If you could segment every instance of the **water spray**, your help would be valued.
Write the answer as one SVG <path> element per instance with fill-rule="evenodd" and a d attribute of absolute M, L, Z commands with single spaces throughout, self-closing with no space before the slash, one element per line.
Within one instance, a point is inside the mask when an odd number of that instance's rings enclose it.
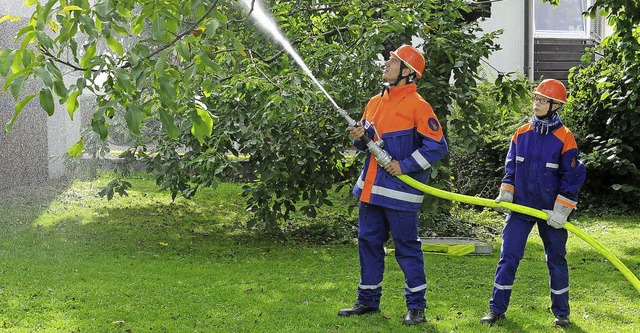
<path fill-rule="evenodd" d="M 279 29 L 272 17 L 268 14 L 260 0 L 241 0 L 242 4 L 251 12 L 251 17 L 263 28 L 278 42 L 280 43 L 318 88 L 329 100 L 340 115 L 346 120 L 349 125 L 354 127 L 358 126 L 358 122 L 351 118 L 346 111 L 338 105 L 314 75 L 297 52 Z M 377 163 L 384 167 L 389 164 L 392 160 L 391 156 L 378 144 L 365 135 L 361 140 L 376 159 Z"/>
<path fill-rule="evenodd" d="M 346 120 L 349 126 L 358 127 L 358 122 L 351 118 L 345 110 L 339 107 L 333 99 L 316 78 L 300 56 L 280 31 L 275 22 L 265 10 L 260 0 L 241 0 L 242 4 L 251 12 L 252 18 L 276 40 L 280 43 L 332 104 L 340 115 Z M 444 199 L 493 208 L 506 208 L 510 210 L 544 220 L 548 220 L 548 214 L 543 211 L 516 204 L 504 202 L 496 203 L 494 200 L 468 196 L 440 190 L 419 182 L 405 174 L 396 176 L 408 185 L 430 195 Z M 627 279 L 640 293 L 640 280 L 612 253 L 606 247 L 571 223 L 566 222 L 564 228 L 571 232 L 589 244 L 612 263 Z M 387 165 L 392 161 L 392 157 L 376 142 L 365 135 L 360 139 L 366 144 L 369 151 L 376 159 L 377 163 L 383 167 Z"/>

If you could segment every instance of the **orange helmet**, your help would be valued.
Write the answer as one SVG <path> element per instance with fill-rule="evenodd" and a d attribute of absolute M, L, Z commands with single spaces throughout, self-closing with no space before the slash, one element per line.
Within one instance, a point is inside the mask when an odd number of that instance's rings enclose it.
<path fill-rule="evenodd" d="M 567 103 L 567 93 L 566 89 L 564 85 L 561 81 L 554 79 L 545 79 L 536 88 L 533 93 L 562 103 L 563 104 Z"/>
<path fill-rule="evenodd" d="M 422 78 L 422 72 L 424 71 L 426 63 L 425 59 L 421 52 L 412 46 L 410 45 L 402 45 L 395 51 L 389 52 L 394 56 L 402 60 L 405 65 L 411 70 L 416 73 L 417 78 Z"/>

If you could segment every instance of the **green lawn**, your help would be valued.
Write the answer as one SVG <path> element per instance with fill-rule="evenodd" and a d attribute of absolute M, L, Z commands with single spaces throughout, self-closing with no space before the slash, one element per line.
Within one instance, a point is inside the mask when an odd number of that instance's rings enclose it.
<path fill-rule="evenodd" d="M 76 182 L 71 185 L 44 185 L 40 188 L 4 192 L 0 198 L 0 332 L 448 332 L 555 332 L 564 330 L 553 327 L 549 304 L 548 278 L 541 241 L 533 233 L 519 271 L 507 319 L 501 326 L 489 327 L 479 324 L 478 319 L 486 313 L 499 251 L 499 244 L 494 244 L 494 255 L 457 257 L 435 254 L 425 254 L 428 288 L 427 324 L 416 327 L 405 327 L 401 324 L 404 313 L 403 277 L 393 257 L 388 257 L 381 314 L 359 318 L 339 318 L 337 309 L 354 304 L 359 274 L 357 248 L 354 243 L 319 245 L 309 245 L 282 238 L 276 240 L 246 231 L 241 227 L 248 218 L 240 196 L 241 184 L 222 184 L 218 189 L 204 191 L 193 200 L 178 199 L 173 204 L 168 193 L 159 193 L 152 180 L 133 179 L 134 187 L 129 196 L 107 201 L 95 195 L 107 180 L 100 179 L 92 182 Z M 640 332 L 640 294 L 615 267 L 579 238 L 572 236 L 569 242 L 572 318 L 574 325 L 565 332 Z M 636 274 L 640 275 L 640 217 L 614 217 L 603 219 L 580 218 L 575 224 L 607 246 Z M 349 214 L 343 205 L 322 213 L 317 221 L 354 219 L 354 212 Z"/>

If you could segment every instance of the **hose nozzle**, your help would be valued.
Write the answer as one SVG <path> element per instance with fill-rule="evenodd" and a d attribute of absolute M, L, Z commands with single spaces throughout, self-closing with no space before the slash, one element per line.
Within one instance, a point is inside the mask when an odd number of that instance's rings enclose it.
<path fill-rule="evenodd" d="M 370 152 L 375 158 L 378 164 L 384 167 L 392 161 L 392 157 L 380 146 L 366 135 L 363 135 L 360 139 L 367 147 Z M 358 123 L 352 118 L 348 114 L 343 108 L 337 107 L 338 113 L 347 121 L 350 126 L 357 127 Z"/>
<path fill-rule="evenodd" d="M 345 110 L 339 107 L 337 107 L 337 110 L 340 115 L 347 121 L 350 126 L 356 127 L 359 124 L 352 118 L 351 118 Z"/>

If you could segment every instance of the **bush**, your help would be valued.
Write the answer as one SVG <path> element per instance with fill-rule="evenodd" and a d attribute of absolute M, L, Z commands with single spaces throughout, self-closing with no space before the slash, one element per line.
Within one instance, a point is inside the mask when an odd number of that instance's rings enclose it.
<path fill-rule="evenodd" d="M 499 235 L 504 221 L 504 214 L 500 212 L 487 208 L 479 210 L 474 207 L 462 204 L 454 206 L 449 214 L 445 214 L 421 216 L 423 222 L 419 229 L 420 236 L 433 237 L 464 237 L 477 238 L 487 240 L 493 240 Z"/>
<path fill-rule="evenodd" d="M 489 198 L 497 195 L 497 190 L 504 174 L 504 162 L 509 146 L 512 135 L 519 126 L 527 122 L 530 115 L 530 99 L 523 96 L 517 100 L 507 104 L 501 101 L 499 93 L 495 91 L 495 84 L 484 82 L 478 85 L 479 95 L 479 101 L 483 107 L 483 117 L 476 117 L 477 121 L 473 126 L 465 127 L 460 126 L 468 116 L 459 108 L 448 118 L 449 132 L 449 140 L 451 167 L 454 187 L 458 193 L 469 195 L 478 195 Z M 520 79 L 519 84 L 525 87 L 529 85 L 524 79 Z"/>
<path fill-rule="evenodd" d="M 640 118 L 637 94 L 639 87 L 640 67 L 637 63 L 627 66 L 619 49 L 620 40 L 613 36 L 602 43 L 597 52 L 602 52 L 603 56 L 584 68 L 574 69 L 569 79 L 572 90 L 567 108 L 569 116 L 567 123 L 574 133 L 582 154 L 582 160 L 588 171 L 587 178 L 583 187 L 583 206 L 591 209 L 605 207 L 610 210 L 622 212 L 632 210 L 638 211 L 637 203 L 640 198 L 640 171 L 637 166 L 640 162 L 640 132 L 636 129 L 640 123 Z"/>

